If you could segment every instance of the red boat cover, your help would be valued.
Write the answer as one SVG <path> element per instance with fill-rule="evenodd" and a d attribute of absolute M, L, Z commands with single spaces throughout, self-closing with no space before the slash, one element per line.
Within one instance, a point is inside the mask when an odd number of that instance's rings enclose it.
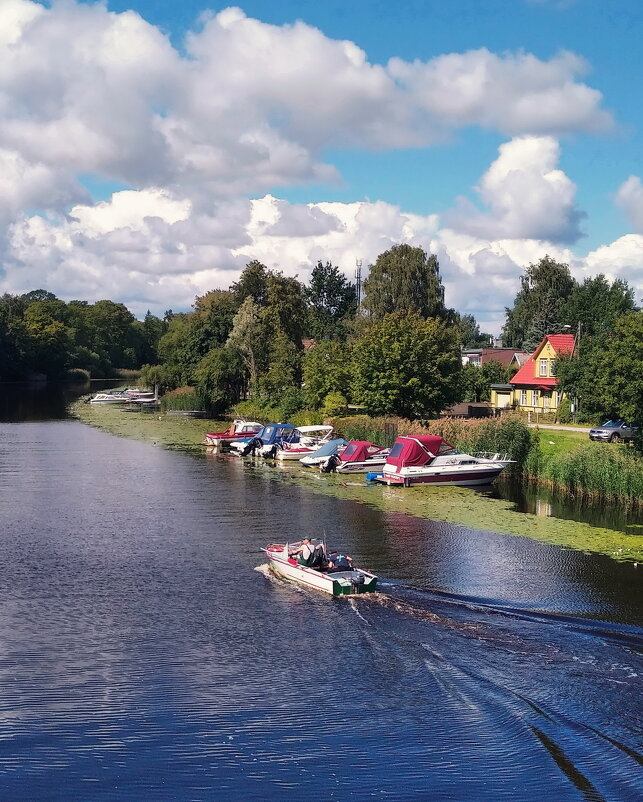
<path fill-rule="evenodd" d="M 448 449 L 453 447 L 440 436 L 432 435 L 418 435 L 416 436 L 406 436 L 398 437 L 395 442 L 390 454 L 387 459 L 387 463 L 396 466 L 396 470 L 410 466 L 422 466 L 430 463 L 433 458 L 438 454 L 443 443 Z"/>
<path fill-rule="evenodd" d="M 341 458 L 342 462 L 361 462 L 366 460 L 370 457 L 382 450 L 382 446 L 377 446 L 368 441 L 351 441 L 341 454 Z"/>

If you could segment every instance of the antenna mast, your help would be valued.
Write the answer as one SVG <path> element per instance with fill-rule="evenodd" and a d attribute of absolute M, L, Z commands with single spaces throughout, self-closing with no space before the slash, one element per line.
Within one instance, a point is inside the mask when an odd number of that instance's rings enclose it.
<path fill-rule="evenodd" d="M 361 283 L 362 259 L 356 259 L 355 281 L 356 285 L 357 306 L 358 314 L 361 304 Z"/>

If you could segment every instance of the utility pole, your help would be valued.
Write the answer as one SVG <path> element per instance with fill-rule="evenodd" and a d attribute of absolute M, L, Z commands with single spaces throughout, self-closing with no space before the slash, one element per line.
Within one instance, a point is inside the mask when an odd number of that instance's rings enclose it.
<path fill-rule="evenodd" d="M 362 259 L 356 259 L 355 281 L 356 285 L 357 311 L 358 316 L 360 312 L 361 302 L 361 283 Z"/>

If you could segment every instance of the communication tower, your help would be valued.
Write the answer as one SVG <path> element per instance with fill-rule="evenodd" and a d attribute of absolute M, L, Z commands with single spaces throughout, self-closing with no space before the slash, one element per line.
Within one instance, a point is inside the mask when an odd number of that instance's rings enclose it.
<path fill-rule="evenodd" d="M 361 283 L 362 259 L 356 259 L 355 282 L 356 286 L 357 308 L 359 312 L 361 304 Z"/>

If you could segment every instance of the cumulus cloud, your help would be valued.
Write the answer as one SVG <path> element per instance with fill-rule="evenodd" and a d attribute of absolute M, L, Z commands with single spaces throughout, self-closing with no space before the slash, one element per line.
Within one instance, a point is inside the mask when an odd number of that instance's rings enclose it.
<path fill-rule="evenodd" d="M 390 246 L 403 241 L 439 255 L 449 304 L 477 315 L 485 326 L 495 329 L 516 292 L 521 267 L 545 254 L 571 262 L 564 245 L 580 235 L 574 183 L 560 171 L 558 137 L 567 133 L 604 131 L 612 124 L 600 94 L 582 81 L 588 65 L 576 55 L 564 52 L 546 61 L 522 52 L 497 55 L 483 49 L 410 62 L 398 58 L 375 65 L 354 42 L 334 40 L 303 22 L 276 27 L 251 18 L 235 7 L 207 15 L 178 50 L 163 33 L 134 12 L 113 13 L 105 5 L 67 0 L 46 6 L 29 0 L 1 0 L 0 5 L 0 227 L 1 291 L 22 292 L 42 285 L 63 298 L 111 298 L 125 302 L 137 314 L 190 307 L 195 295 L 232 282 L 252 258 L 304 279 L 317 260 L 330 260 L 352 277 L 356 259 L 367 265 Z M 445 217 L 410 214 L 387 202 L 292 204 L 272 196 L 275 187 L 342 180 L 334 166 L 324 161 L 330 148 L 378 149 L 431 146 L 472 125 L 513 135 L 480 181 L 479 196 L 485 212 L 464 203 Z M 636 276 L 641 262 L 635 243 L 618 242 L 612 255 L 592 254 L 597 269 L 619 252 L 623 275 Z M 87 174 L 131 187 L 94 204 L 80 182 Z M 622 207 L 633 211 L 640 183 L 618 193 Z"/>
<path fill-rule="evenodd" d="M 638 233 L 643 233 L 643 186 L 641 180 L 638 176 L 630 176 L 621 186 L 618 191 L 616 197 L 616 204 L 623 210 Z"/>
<path fill-rule="evenodd" d="M 584 215 L 575 204 L 576 185 L 557 167 L 561 151 L 558 142 L 550 137 L 520 137 L 500 146 L 498 158 L 483 176 L 477 190 L 483 203 L 490 208 L 489 212 L 481 212 L 465 199 L 461 199 L 458 208 L 447 216 L 448 221 L 457 230 L 489 238 L 543 239 L 553 242 L 575 242 L 581 235 L 579 224 Z"/>
<path fill-rule="evenodd" d="M 319 158 L 328 146 L 378 148 L 428 145 L 463 127 L 477 125 L 511 133 L 561 133 L 604 129 L 611 121 L 601 107 L 601 94 L 580 81 L 586 65 L 575 55 L 563 53 L 545 62 L 525 53 L 497 55 L 481 50 L 410 63 L 397 58 L 384 65 L 370 63 L 365 53 L 352 42 L 334 40 L 303 22 L 276 27 L 248 17 L 233 7 L 207 17 L 201 29 L 188 34 L 185 53 L 174 48 L 165 35 L 134 12 L 112 13 L 103 5 L 56 1 L 49 9 L 28 0 L 4 0 L 0 8 L 0 146 L 18 153 L 27 163 L 38 162 L 73 175 L 81 171 L 119 180 L 133 187 L 164 186 L 206 197 L 265 191 L 277 185 L 339 180 L 334 168 Z"/>

